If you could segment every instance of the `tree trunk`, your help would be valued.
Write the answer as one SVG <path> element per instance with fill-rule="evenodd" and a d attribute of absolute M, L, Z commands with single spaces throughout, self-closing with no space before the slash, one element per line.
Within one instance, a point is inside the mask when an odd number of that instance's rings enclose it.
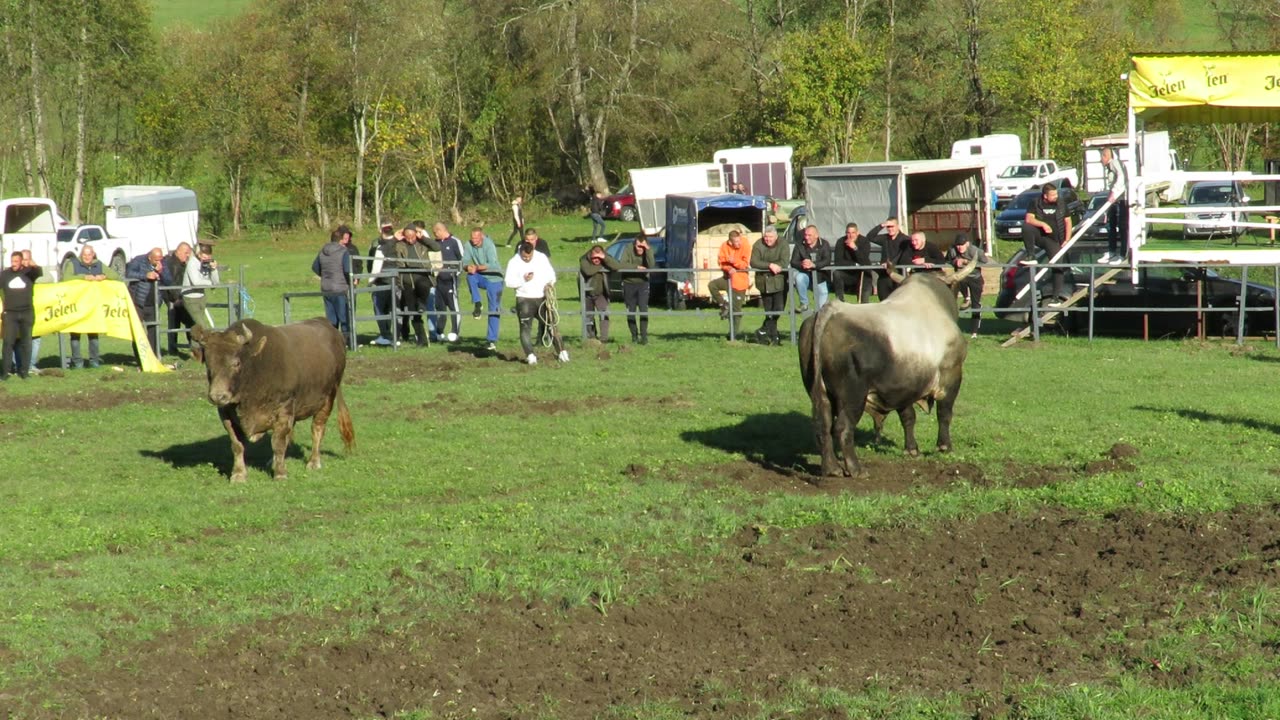
<path fill-rule="evenodd" d="M 896 0 L 888 0 L 886 4 L 888 15 L 888 42 L 886 47 L 884 134 L 884 158 L 886 162 L 891 160 L 892 129 L 893 121 L 893 104 L 894 88 L 893 79 L 895 44 L 896 16 Z"/>
<path fill-rule="evenodd" d="M 587 100 L 581 54 L 578 43 L 579 20 L 577 7 L 575 5 L 569 12 L 568 24 L 566 34 L 570 63 L 570 105 L 581 139 L 584 156 L 586 175 L 593 190 L 607 194 L 609 190 L 607 177 L 604 170 L 602 150 Z"/>
<path fill-rule="evenodd" d="M 35 157 L 35 174 L 40 197 L 51 197 L 48 179 L 48 164 L 43 112 L 43 96 L 40 86 L 41 79 L 40 60 L 36 28 L 41 27 L 36 11 L 36 0 L 28 0 L 28 11 L 30 26 L 30 91 L 33 141 Z"/>
<path fill-rule="evenodd" d="M 967 50 L 966 67 L 969 77 L 971 106 L 976 117 L 976 134 L 980 136 L 991 133 L 994 117 L 994 110 L 990 106 L 990 93 L 984 88 L 982 80 L 980 46 L 982 36 L 980 24 L 981 19 L 980 14 L 982 0 L 965 0 L 965 29 Z"/>
<path fill-rule="evenodd" d="M 366 120 L 367 106 L 363 104 L 353 113 L 353 125 L 356 147 L 355 170 L 355 178 L 352 203 L 353 213 L 353 224 L 357 230 L 363 228 L 363 204 L 365 161 L 370 135 Z"/>
<path fill-rule="evenodd" d="M 242 166 L 237 163 L 229 170 L 229 190 L 231 205 L 232 226 L 233 234 L 239 236 L 241 229 L 242 183 Z"/>
<path fill-rule="evenodd" d="M 88 28 L 89 10 L 82 1 L 82 18 L 80 32 L 80 45 L 77 52 L 76 89 L 76 133 L 75 166 L 71 208 L 71 221 L 78 226 L 82 221 L 82 204 L 86 171 L 87 117 L 88 93 L 86 56 L 88 52 L 89 35 Z"/>

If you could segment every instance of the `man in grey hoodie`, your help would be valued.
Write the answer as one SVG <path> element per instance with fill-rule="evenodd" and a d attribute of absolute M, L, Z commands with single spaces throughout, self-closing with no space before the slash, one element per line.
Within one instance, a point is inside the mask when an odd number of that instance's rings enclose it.
<path fill-rule="evenodd" d="M 351 259 L 346 247 L 341 241 L 343 236 L 335 230 L 331 235 L 330 241 L 321 248 L 312 265 L 313 272 L 320 277 L 326 315 L 330 323 L 342 333 L 349 348 L 351 340 L 351 317 L 348 302 L 348 295 L 351 278 Z"/>

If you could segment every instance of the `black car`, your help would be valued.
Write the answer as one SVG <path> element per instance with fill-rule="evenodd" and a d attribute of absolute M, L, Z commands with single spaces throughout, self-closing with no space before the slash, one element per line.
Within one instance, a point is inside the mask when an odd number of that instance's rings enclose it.
<path fill-rule="evenodd" d="M 1082 240 L 1099 240 L 1106 241 L 1109 236 L 1109 231 L 1111 226 L 1109 217 L 1100 217 L 1083 235 Z M 1099 193 L 1090 198 L 1083 217 L 1088 218 L 1096 214 L 1107 201 L 1107 193 Z"/>
<path fill-rule="evenodd" d="M 1042 195 L 1042 185 L 1021 193 L 1003 210 L 999 212 L 995 220 L 995 232 L 998 237 L 1004 239 L 1021 239 L 1025 217 L 1033 200 Z M 1055 180 L 1052 184 L 1058 187 L 1060 195 L 1066 200 L 1068 212 L 1074 223 L 1078 224 L 1084 215 L 1085 207 L 1074 188 L 1062 180 Z"/>
<path fill-rule="evenodd" d="M 1108 283 L 1098 287 L 1094 307 L 1103 310 L 1094 314 L 1094 331 L 1098 334 L 1125 336 L 1142 336 L 1144 332 L 1144 312 L 1140 310 L 1108 312 L 1106 308 L 1154 308 L 1146 314 L 1146 332 L 1152 337 L 1195 335 L 1197 328 L 1197 285 L 1202 283 L 1200 304 L 1206 308 L 1238 308 L 1241 287 L 1240 280 L 1223 277 L 1209 269 L 1154 264 L 1138 266 L 1139 282 L 1134 285 L 1130 267 L 1100 266 L 1094 269 L 1097 278 L 1112 270 L 1118 271 Z M 1001 274 L 1001 285 L 996 303 L 997 314 L 1019 322 L 1026 322 L 1029 292 L 1017 299 L 1017 292 L 1028 283 L 1032 268 L 1019 265 L 1025 250 L 1018 250 L 1010 261 L 1014 264 Z M 1274 332 L 1275 288 L 1250 281 L 1246 293 L 1247 314 L 1244 334 L 1260 335 Z M 1073 264 L 1067 269 L 1066 286 L 1069 292 L 1088 286 L 1090 265 L 1106 252 L 1106 242 L 1080 240 L 1068 250 L 1064 261 Z M 1238 313 L 1233 311 L 1206 311 L 1203 315 L 1206 336 L 1235 337 Z M 1060 325 L 1069 332 L 1084 334 L 1088 328 L 1088 301 L 1082 300 L 1075 305 L 1062 311 Z M 1050 273 L 1046 271 L 1037 283 L 1041 303 L 1049 300 Z M 1042 263 L 1049 261 L 1038 248 L 1037 259 Z M 1181 312 L 1167 312 L 1163 308 L 1186 308 Z"/>
<path fill-rule="evenodd" d="M 666 272 L 655 272 L 648 275 L 650 283 L 650 302 L 659 303 L 668 302 L 667 277 Z M 660 235 L 653 235 L 648 237 L 649 244 L 658 268 L 665 268 L 667 264 L 666 250 L 664 238 Z M 630 236 L 617 239 L 605 248 L 607 254 L 615 260 L 620 260 L 625 249 L 635 241 L 635 236 Z M 622 276 L 618 273 L 608 273 L 608 279 L 611 295 L 619 300 L 622 296 Z"/>

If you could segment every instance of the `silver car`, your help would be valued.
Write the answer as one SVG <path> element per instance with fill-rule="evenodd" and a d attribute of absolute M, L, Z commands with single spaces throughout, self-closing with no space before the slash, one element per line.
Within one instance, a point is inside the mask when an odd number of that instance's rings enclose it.
<path fill-rule="evenodd" d="M 1247 212 L 1243 211 L 1219 210 L 1200 212 L 1194 210 L 1195 206 L 1200 206 L 1220 208 L 1227 207 L 1246 207 L 1249 201 L 1241 183 L 1237 181 L 1220 180 L 1222 181 L 1204 181 L 1193 183 L 1188 189 L 1187 202 L 1188 212 L 1184 213 L 1183 238 L 1230 235 L 1234 241 L 1244 232 L 1244 228 L 1236 224 L 1246 220 Z"/>

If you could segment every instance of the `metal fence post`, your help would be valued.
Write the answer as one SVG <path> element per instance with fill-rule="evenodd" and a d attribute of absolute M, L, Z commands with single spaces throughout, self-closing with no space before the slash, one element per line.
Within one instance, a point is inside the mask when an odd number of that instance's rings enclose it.
<path fill-rule="evenodd" d="M 1240 293 L 1238 305 L 1238 312 L 1236 330 L 1236 345 L 1243 345 L 1244 332 L 1246 320 L 1247 292 L 1248 265 L 1243 265 L 1242 269 Z"/>

